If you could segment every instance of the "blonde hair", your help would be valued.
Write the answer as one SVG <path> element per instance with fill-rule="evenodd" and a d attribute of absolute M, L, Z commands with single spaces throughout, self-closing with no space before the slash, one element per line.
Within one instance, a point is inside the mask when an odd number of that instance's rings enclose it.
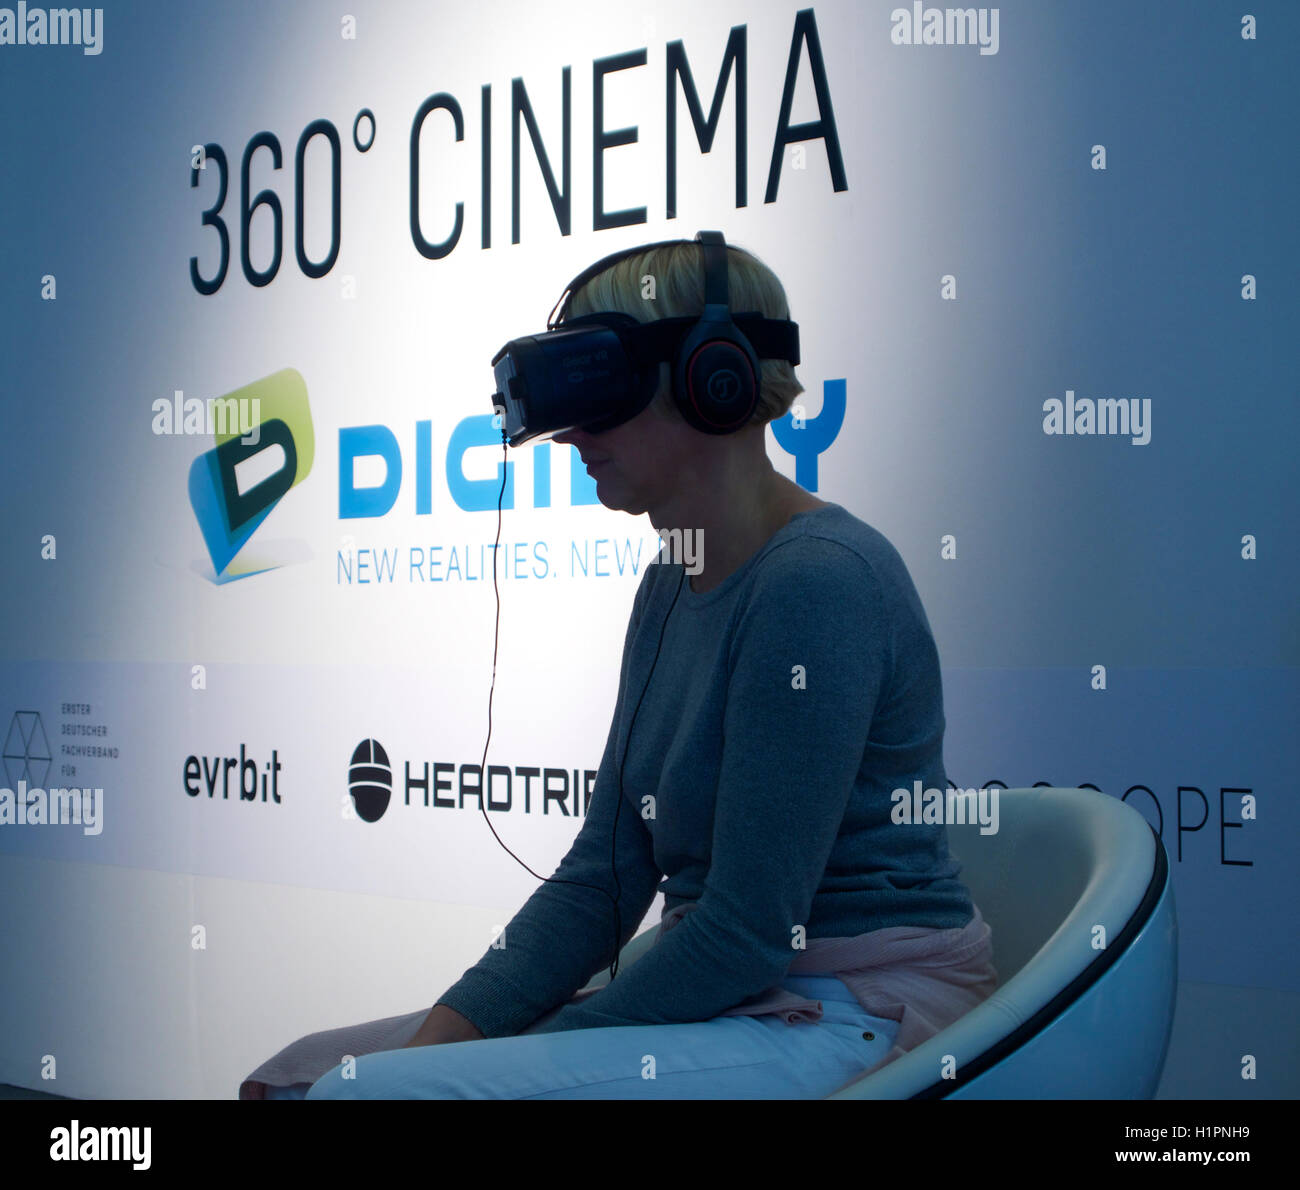
<path fill-rule="evenodd" d="M 688 241 L 630 255 L 596 276 L 571 295 L 566 318 L 611 311 L 624 313 L 642 322 L 700 314 L 704 306 L 704 283 L 703 246 L 696 242 Z M 776 275 L 754 255 L 733 245 L 727 245 L 729 304 L 732 315 L 755 312 L 773 319 L 790 319 L 785 290 Z M 785 415 L 796 397 L 805 390 L 795 375 L 793 365 L 785 360 L 760 359 L 760 390 L 757 405 L 748 425 L 763 425 Z M 653 403 L 661 412 L 678 416 L 672 394 L 672 367 L 666 362 L 660 364 L 660 384 Z M 643 298 L 643 278 L 654 278 L 654 299 Z"/>

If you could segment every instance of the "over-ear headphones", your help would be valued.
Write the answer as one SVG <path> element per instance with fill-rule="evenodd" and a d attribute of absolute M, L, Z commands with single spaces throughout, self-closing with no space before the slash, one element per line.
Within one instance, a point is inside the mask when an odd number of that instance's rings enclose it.
<path fill-rule="evenodd" d="M 615 252 L 588 267 L 566 286 L 542 334 L 511 340 L 492 359 L 498 391 L 493 394 L 493 407 L 501 415 L 510 446 L 575 427 L 599 434 L 636 416 L 650 403 L 658 386 L 660 362 L 670 362 L 674 400 L 684 419 L 695 428 L 709 434 L 731 434 L 748 424 L 757 406 L 761 385 L 760 359 L 780 359 L 799 364 L 798 324 L 752 312 L 733 315 L 730 311 L 727 246 L 720 231 L 700 231 L 695 238 L 703 253 L 705 300 L 701 315 L 642 321 L 621 312 L 597 312 L 570 319 L 566 317 L 573 297 L 588 281 L 624 259 L 658 248 L 692 243 L 686 239 L 661 241 Z"/>
<path fill-rule="evenodd" d="M 690 424 L 706 433 L 726 434 L 747 424 L 757 406 L 760 386 L 760 366 L 753 347 L 732 321 L 729 309 L 729 287 L 726 250 L 722 235 L 717 232 L 700 232 L 697 237 L 705 254 L 706 292 L 705 305 L 699 321 L 680 346 L 674 364 L 674 391 L 678 408 Z"/>
<path fill-rule="evenodd" d="M 745 426 L 757 406 L 760 380 L 759 361 L 753 347 L 731 318 L 727 254 L 724 236 L 718 231 L 700 231 L 695 238 L 703 250 L 705 297 L 704 310 L 677 346 L 672 361 L 673 396 L 680 413 L 693 427 L 705 433 L 726 434 Z M 562 300 L 561 321 L 574 294 L 588 281 L 624 259 L 664 246 L 689 243 L 684 241 L 665 241 L 615 253 L 591 266 L 570 283 Z M 566 326 L 607 321 L 611 314 L 596 313 L 561 323 Z M 641 326 L 637 319 L 615 314 L 618 321 Z"/>

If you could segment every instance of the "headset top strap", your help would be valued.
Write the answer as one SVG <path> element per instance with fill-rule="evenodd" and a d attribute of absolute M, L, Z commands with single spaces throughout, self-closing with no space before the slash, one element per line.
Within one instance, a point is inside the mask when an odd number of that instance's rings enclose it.
<path fill-rule="evenodd" d="M 653 242 L 625 249 L 610 254 L 590 266 L 569 282 L 548 319 L 547 330 L 556 329 L 557 319 L 562 320 L 567 313 L 569 301 L 576 292 L 591 279 L 618 262 L 631 256 L 663 247 L 680 245 L 691 241 L 678 239 Z"/>
<path fill-rule="evenodd" d="M 696 235 L 696 241 L 702 245 L 705 269 L 705 305 L 727 307 L 729 303 L 726 245 L 722 234 L 717 231 L 702 231 Z"/>
<path fill-rule="evenodd" d="M 585 269 L 567 285 L 547 321 L 547 330 L 555 329 L 558 321 L 566 316 L 570 299 L 590 280 L 623 259 L 663 247 L 678 246 L 695 242 L 701 245 L 704 253 L 705 293 L 705 305 L 716 305 L 727 307 L 729 303 L 726 244 L 723 234 L 715 230 L 701 230 L 693 241 L 682 239 L 659 241 L 617 251 L 608 255 Z"/>
<path fill-rule="evenodd" d="M 564 323 L 570 299 L 587 282 L 621 260 L 662 247 L 692 243 L 684 238 L 643 244 L 611 253 L 584 270 L 567 285 L 547 321 L 547 331 L 586 322 L 607 322 L 616 326 L 636 366 L 642 367 L 672 360 L 687 333 L 700 322 L 698 316 L 663 319 L 643 323 L 624 315 L 611 317 L 597 313 Z M 800 361 L 798 325 L 791 321 L 769 319 L 759 313 L 732 315 L 734 325 L 753 347 L 758 358 L 785 360 L 796 366 Z M 728 306 L 729 301 L 725 239 L 719 230 L 703 230 L 694 237 L 705 253 L 705 305 Z"/>

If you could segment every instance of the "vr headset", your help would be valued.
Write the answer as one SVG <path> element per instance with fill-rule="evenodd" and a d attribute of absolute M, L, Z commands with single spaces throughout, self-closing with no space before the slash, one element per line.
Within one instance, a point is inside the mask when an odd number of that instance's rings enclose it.
<path fill-rule="evenodd" d="M 643 322 L 623 313 L 605 312 L 564 320 L 573 296 L 588 281 L 622 259 L 658 247 L 692 242 L 684 240 L 662 241 L 610 254 L 585 270 L 567 285 L 543 333 L 512 339 L 492 359 L 496 389 L 492 403 L 511 447 L 578 427 L 595 435 L 634 418 L 650 404 L 658 387 L 660 362 L 672 363 L 674 401 L 686 422 L 709 435 L 732 433 L 747 424 L 756 408 L 760 385 L 759 360 L 774 359 L 800 363 L 797 323 L 766 318 L 758 313 L 730 314 L 726 244 L 720 231 L 700 231 L 694 239 L 704 247 L 705 303 L 702 315 Z"/>

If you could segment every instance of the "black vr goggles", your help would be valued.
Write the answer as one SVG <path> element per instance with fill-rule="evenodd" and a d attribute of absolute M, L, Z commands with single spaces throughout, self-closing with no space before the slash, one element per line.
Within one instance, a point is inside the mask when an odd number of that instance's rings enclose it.
<path fill-rule="evenodd" d="M 626 257 L 658 247 L 691 242 L 683 240 L 660 241 L 611 254 L 585 270 L 566 287 L 543 333 L 510 340 L 492 359 L 496 388 L 492 408 L 503 417 L 504 436 L 512 447 L 573 428 L 599 434 L 633 418 L 649 405 L 658 387 L 660 362 L 672 363 L 674 399 L 685 420 L 703 433 L 724 434 L 741 429 L 751 418 L 759 397 L 761 359 L 777 359 L 799 364 L 798 324 L 753 313 L 730 314 L 725 240 L 719 231 L 700 231 L 694 239 L 704 247 L 705 303 L 702 315 L 643 322 L 623 313 L 605 312 L 564 320 L 572 296 L 589 280 Z"/>

